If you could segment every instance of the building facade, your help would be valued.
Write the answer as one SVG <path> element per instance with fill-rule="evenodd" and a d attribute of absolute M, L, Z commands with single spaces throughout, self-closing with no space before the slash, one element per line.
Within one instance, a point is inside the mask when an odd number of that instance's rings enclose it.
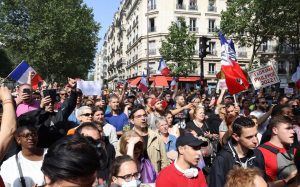
<path fill-rule="evenodd" d="M 105 36 L 100 59 L 103 61 L 103 77 L 107 82 L 109 87 L 113 88 L 117 81 L 127 79 L 131 79 L 135 77 L 140 76 L 147 71 L 147 63 L 149 63 L 149 69 L 150 75 L 154 75 L 158 73 L 157 71 L 160 57 L 159 49 L 161 46 L 161 41 L 165 39 L 172 22 L 176 22 L 179 17 L 184 17 L 189 27 L 189 32 L 194 33 L 197 39 L 197 43 L 195 47 L 194 61 L 198 62 L 198 66 L 190 76 L 200 76 L 199 42 L 198 37 L 205 36 L 211 39 L 209 43 L 211 54 L 204 58 L 204 77 L 208 80 L 208 84 L 214 86 L 217 82 L 215 75 L 221 68 L 220 60 L 221 52 L 221 46 L 216 31 L 220 24 L 221 16 L 221 11 L 226 9 L 226 0 L 133 0 L 123 0 L 118 10 L 115 14 L 111 25 L 107 31 Z M 246 47 L 238 48 L 236 45 L 237 53 L 237 57 L 242 68 L 246 67 L 251 57 L 251 49 Z"/>

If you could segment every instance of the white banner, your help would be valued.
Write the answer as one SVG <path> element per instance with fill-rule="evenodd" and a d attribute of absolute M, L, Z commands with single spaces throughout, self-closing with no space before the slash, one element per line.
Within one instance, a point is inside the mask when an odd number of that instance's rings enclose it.
<path fill-rule="evenodd" d="M 271 65 L 264 67 L 248 72 L 248 74 L 255 89 L 256 90 L 278 83 L 280 81 L 276 72 L 273 66 Z"/>
<path fill-rule="evenodd" d="M 81 89 L 83 93 L 83 95 L 87 96 L 96 95 L 101 95 L 101 88 L 102 86 L 100 81 L 87 81 L 79 80 L 81 81 L 77 81 L 77 88 Z"/>
<path fill-rule="evenodd" d="M 292 88 L 285 87 L 284 89 L 284 93 L 288 95 L 293 94 L 294 93 L 294 89 Z"/>

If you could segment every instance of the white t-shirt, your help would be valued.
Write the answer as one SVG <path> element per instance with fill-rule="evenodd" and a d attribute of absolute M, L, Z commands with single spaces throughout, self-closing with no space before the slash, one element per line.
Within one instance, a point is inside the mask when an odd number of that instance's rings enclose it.
<path fill-rule="evenodd" d="M 270 116 L 265 122 L 258 127 L 258 135 L 257 135 L 259 143 L 261 140 L 261 138 L 263 134 L 267 129 L 267 125 L 268 127 Z M 249 114 L 254 116 L 258 119 L 264 115 L 266 113 L 261 111 L 256 110 L 254 111 L 253 111 Z"/>
<path fill-rule="evenodd" d="M 43 185 L 44 181 L 44 175 L 41 170 L 41 165 L 42 167 L 43 160 L 39 161 L 31 161 L 27 159 L 23 156 L 21 150 L 18 154 L 18 157 L 22 171 L 24 179 L 25 179 L 26 186 L 31 187 L 37 184 L 38 186 Z M 16 161 L 15 155 L 4 161 L 3 164 L 2 163 L 0 174 L 3 180 L 6 185 L 10 185 L 12 187 L 22 187 L 20 180 L 20 177 L 17 164 Z M 47 151 L 44 151 L 44 155 L 45 153 Z"/>

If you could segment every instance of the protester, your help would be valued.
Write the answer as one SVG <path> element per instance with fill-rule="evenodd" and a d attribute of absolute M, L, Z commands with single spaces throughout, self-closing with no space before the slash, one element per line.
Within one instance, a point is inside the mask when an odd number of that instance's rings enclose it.
<path fill-rule="evenodd" d="M 40 102 L 33 99 L 32 96 L 32 89 L 31 85 L 27 84 L 23 84 L 19 86 L 19 89 L 18 94 L 16 99 L 15 99 L 17 106 L 16 112 L 17 116 L 18 117 L 23 114 L 31 111 L 39 109 L 40 103 Z"/>
<path fill-rule="evenodd" d="M 112 165 L 110 172 L 111 185 L 110 183 L 109 186 L 116 187 L 126 186 L 131 187 L 138 187 L 141 182 L 140 179 L 139 181 L 141 175 L 138 169 L 138 167 L 136 163 L 133 159 L 133 158 L 127 155 L 123 155 L 123 156 L 116 157 L 116 158 Z"/>
<path fill-rule="evenodd" d="M 155 131 L 156 130 L 157 130 L 155 122 L 157 118 L 162 117 L 164 113 L 164 108 L 162 106 L 162 101 L 156 98 L 155 98 L 151 100 L 152 112 L 151 111 L 148 115 L 147 122 L 149 126 L 149 128 Z"/>
<path fill-rule="evenodd" d="M 125 113 L 120 110 L 119 101 L 119 97 L 115 96 L 117 95 L 111 95 L 109 99 L 109 105 L 111 109 L 111 111 L 110 113 L 105 115 L 105 120 L 116 128 L 117 134 L 117 136 L 121 136 L 123 132 L 122 133 L 123 128 L 127 123 L 128 125 L 128 117 Z"/>
<path fill-rule="evenodd" d="M 264 180 L 259 169 L 255 168 L 245 168 L 247 169 L 240 167 L 234 167 L 229 173 L 227 176 L 227 180 L 225 186 L 226 187 L 268 187 L 267 183 Z"/>
<path fill-rule="evenodd" d="M 63 104 L 67 98 L 68 94 L 67 94 L 66 90 L 62 89 L 59 91 L 59 98 L 60 98 L 59 102 L 56 103 L 54 107 L 54 108 L 56 111 L 61 110 Z"/>
<path fill-rule="evenodd" d="M 177 138 L 180 134 L 180 132 L 178 124 L 173 124 L 173 116 L 171 112 L 170 111 L 166 111 L 165 115 L 164 115 L 166 119 L 168 126 L 168 132 L 172 135 L 173 135 Z"/>
<path fill-rule="evenodd" d="M 104 135 L 108 137 L 109 138 L 109 142 L 116 148 L 117 148 L 118 138 L 117 139 L 116 128 L 112 125 L 110 124 L 105 121 L 104 114 L 105 112 L 103 108 L 99 107 L 94 107 L 93 110 L 93 120 L 96 125 L 102 129 L 103 129 Z"/>
<path fill-rule="evenodd" d="M 256 153 L 255 165 L 261 169 L 264 173 L 265 178 L 270 186 L 285 186 L 292 178 L 296 176 L 297 172 L 296 163 L 293 161 L 296 160 L 299 162 L 299 156 L 295 158 L 296 153 L 298 149 L 290 146 L 294 143 L 295 133 L 292 126 L 292 121 L 289 117 L 280 115 L 272 118 L 270 121 L 268 129 L 271 133 L 271 137 L 269 141 L 259 146 L 255 153 Z"/>
<path fill-rule="evenodd" d="M 132 157 L 138 165 L 141 176 L 140 180 L 144 183 L 154 183 L 156 179 L 156 172 L 151 162 L 144 154 L 144 145 L 142 137 L 138 135 L 135 131 L 131 130 L 126 132 L 121 136 L 119 144 L 119 150 L 122 155 L 128 155 Z"/>
<path fill-rule="evenodd" d="M 13 156 L 9 158 L 2 164 L 0 173 L 3 178 L 5 185 L 18 187 L 27 186 L 33 186 L 37 185 L 39 186 L 43 184 L 44 180 L 43 174 L 40 169 L 42 165 L 43 160 L 46 150 L 37 147 L 38 138 L 37 129 L 29 124 L 19 124 L 23 125 L 17 129 L 15 137 L 17 142 L 20 147 L 21 145 L 21 151 Z"/>
<path fill-rule="evenodd" d="M 188 133 L 181 136 L 177 139 L 176 145 L 178 153 L 178 158 L 170 165 L 164 169 L 160 172 L 156 181 L 156 187 L 180 187 L 184 186 L 195 187 L 207 187 L 206 180 L 203 173 L 197 166 L 198 162 L 201 157 L 201 147 L 207 145 L 207 142 L 195 138 L 192 134 Z"/>
<path fill-rule="evenodd" d="M 165 167 L 169 164 L 169 162 L 167 158 L 166 153 L 165 147 L 163 142 L 159 135 L 155 132 L 148 128 L 147 120 L 147 116 L 146 112 L 142 106 L 139 106 L 134 109 L 133 110 L 130 116 L 130 121 L 133 125 L 133 130 L 139 135 L 143 138 L 144 146 L 144 154 L 145 158 L 149 158 L 154 167 L 156 172 L 159 172 Z"/>
<path fill-rule="evenodd" d="M 174 124 L 178 124 L 180 128 L 184 129 L 186 126 L 186 124 L 189 120 L 189 110 L 192 106 L 192 103 L 190 103 L 186 105 L 184 96 L 183 95 L 179 95 L 177 96 L 176 97 L 176 103 L 175 107 L 174 107 L 170 110 L 172 114 L 174 117 L 173 122 Z"/>
<path fill-rule="evenodd" d="M 257 133 L 257 128 L 252 120 L 246 117 L 240 116 L 233 121 L 232 128 L 232 132 L 229 141 L 224 145 L 222 150 L 219 153 L 215 159 L 210 172 L 209 178 L 210 182 L 209 181 L 209 186 L 214 187 L 223 187 L 225 184 L 225 178 L 228 173 L 233 167 L 235 165 L 246 168 L 249 167 L 254 167 L 253 162 L 255 158 L 253 150 L 259 144 L 256 137 Z"/>
<path fill-rule="evenodd" d="M 105 185 L 109 183 L 109 177 L 108 172 L 109 174 L 109 169 L 115 157 L 116 153 L 113 145 L 109 143 L 108 138 L 104 136 L 102 136 L 102 132 L 98 129 L 94 123 L 86 122 L 82 124 L 77 128 L 75 133 L 86 137 L 90 137 L 94 139 L 94 140 L 97 145 L 97 151 L 99 158 L 100 167 L 98 171 L 97 172 L 97 184 L 100 185 Z"/>
<path fill-rule="evenodd" d="M 73 136 L 68 136 L 61 139 L 51 146 L 48 150 L 44 158 L 41 170 L 42 170 L 45 179 L 44 184 L 45 187 L 67 186 L 78 187 L 91 187 L 94 183 L 96 179 L 95 173 L 99 170 L 100 166 L 99 161 L 99 157 L 96 150 L 95 145 L 94 145 L 84 137 L 75 135 Z"/>

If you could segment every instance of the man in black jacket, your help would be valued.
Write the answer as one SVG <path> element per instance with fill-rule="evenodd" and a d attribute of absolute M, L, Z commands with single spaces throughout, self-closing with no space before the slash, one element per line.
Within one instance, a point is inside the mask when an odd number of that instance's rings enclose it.
<path fill-rule="evenodd" d="M 236 118 L 232 125 L 232 127 L 228 127 L 228 130 L 233 132 L 232 133 L 231 137 L 227 144 L 225 144 L 223 148 L 219 153 L 215 159 L 212 168 L 210 172 L 209 185 L 211 187 L 224 187 L 226 180 L 226 176 L 231 169 L 232 169 L 234 165 L 237 165 L 245 168 L 250 167 L 254 167 L 253 162 L 254 158 L 255 158 L 253 150 L 258 145 L 258 141 L 256 136 L 257 134 L 257 128 L 252 120 L 243 116 Z"/>
<path fill-rule="evenodd" d="M 40 109 L 33 111 L 29 112 L 18 117 L 18 121 L 22 123 L 25 121 L 30 124 L 35 126 L 38 130 L 39 141 L 38 142 L 38 147 L 47 148 L 53 143 L 67 134 L 67 132 L 72 126 L 71 122 L 67 121 L 69 116 L 75 108 L 76 104 L 77 95 L 76 88 L 76 84 L 75 80 L 69 78 L 69 85 L 72 85 L 72 90 L 70 96 L 65 102 L 65 108 L 54 113 L 54 104 L 50 96 L 44 97 L 41 102 Z"/>

